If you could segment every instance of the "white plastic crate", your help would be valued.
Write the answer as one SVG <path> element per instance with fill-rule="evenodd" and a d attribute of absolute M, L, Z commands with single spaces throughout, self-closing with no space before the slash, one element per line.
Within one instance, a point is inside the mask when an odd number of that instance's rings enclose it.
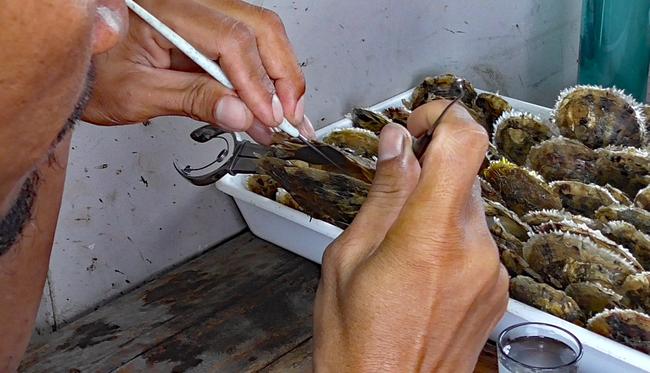
<path fill-rule="evenodd" d="M 246 175 L 225 176 L 216 184 L 218 189 L 233 197 L 249 227 L 255 235 L 297 254 L 320 264 L 323 252 L 330 243 L 342 232 L 340 228 L 320 220 L 314 219 L 303 213 L 246 190 Z M 505 315 L 493 332 L 490 338 L 494 341 L 499 333 L 510 325 L 528 321 L 544 322 L 556 325 L 570 331 L 584 344 L 584 354 L 580 364 L 580 372 L 624 373 L 650 372 L 650 356 L 603 337 L 578 326 L 524 304 L 511 298 Z M 551 109 L 505 97 L 515 110 L 537 115 L 544 119 L 550 117 Z M 401 106 L 404 98 L 410 97 L 412 89 L 374 106 L 370 109 L 379 111 L 389 107 Z M 320 138 L 333 130 L 352 126 L 350 119 L 343 119 L 319 130 L 316 134 Z"/>

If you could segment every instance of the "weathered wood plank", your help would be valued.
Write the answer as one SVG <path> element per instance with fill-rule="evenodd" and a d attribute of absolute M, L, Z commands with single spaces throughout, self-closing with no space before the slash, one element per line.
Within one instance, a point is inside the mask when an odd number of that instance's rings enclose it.
<path fill-rule="evenodd" d="M 214 317 L 206 318 L 202 323 L 194 325 L 139 356 L 118 370 L 118 372 L 146 371 L 211 372 L 240 372 L 257 371 L 293 349 L 312 335 L 312 314 L 313 300 L 318 282 L 318 266 L 307 262 L 303 262 L 261 291 Z"/>
<path fill-rule="evenodd" d="M 260 373 L 307 373 L 312 371 L 313 365 L 312 355 L 313 345 L 313 339 L 310 338 L 290 352 L 284 355 L 260 371 Z"/>
<path fill-rule="evenodd" d="M 281 357 L 259 372 L 263 373 L 306 373 L 312 371 L 312 358 L 313 340 L 309 339 L 295 349 Z M 474 373 L 496 373 L 498 370 L 498 365 L 495 345 L 489 341 L 483 349 L 476 365 Z"/>
<path fill-rule="evenodd" d="M 117 299 L 94 312 L 68 325 L 53 335 L 48 343 L 28 352 L 20 368 L 23 372 L 51 372 L 75 369 L 85 372 L 106 372 L 117 368 L 154 346 L 192 325 L 203 321 L 206 317 L 217 314 L 223 310 L 248 298 L 255 298 L 255 294 L 268 286 L 275 286 L 272 281 L 298 266 L 308 264 L 305 260 L 258 239 L 247 232 L 185 264 L 156 280 Z"/>

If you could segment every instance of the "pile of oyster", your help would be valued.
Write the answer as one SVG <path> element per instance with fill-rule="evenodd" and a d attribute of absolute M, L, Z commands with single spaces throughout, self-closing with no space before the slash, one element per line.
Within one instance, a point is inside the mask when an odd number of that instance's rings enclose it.
<path fill-rule="evenodd" d="M 487 222 L 500 252 L 502 262 L 511 275 L 510 293 L 513 298 L 646 353 L 650 353 L 650 184 L 649 130 L 645 112 L 650 112 L 619 90 L 588 86 L 579 86 L 562 91 L 550 119 L 542 119 L 530 114 L 513 111 L 510 105 L 498 95 L 476 92 L 470 83 L 463 80 L 463 96 L 460 101 L 470 113 L 492 135 L 492 144 L 480 176 Z M 342 169 L 320 164 L 309 164 L 295 155 L 300 145 L 283 138 L 259 162 L 260 175 L 252 176 L 248 182 L 251 190 L 343 228 L 352 221 L 366 197 L 374 174 L 379 132 L 389 122 L 405 124 L 411 111 L 429 101 L 441 98 L 453 99 L 460 94 L 453 75 L 425 78 L 402 107 L 392 108 L 380 113 L 358 108 L 352 111 L 351 118 L 356 128 L 337 130 L 331 133 L 318 144 L 338 150 L 347 162 Z"/>

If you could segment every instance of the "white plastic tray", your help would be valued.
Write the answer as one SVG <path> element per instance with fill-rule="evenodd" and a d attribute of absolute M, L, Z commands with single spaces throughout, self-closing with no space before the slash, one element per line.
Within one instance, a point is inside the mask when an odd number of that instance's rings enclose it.
<path fill-rule="evenodd" d="M 233 197 L 249 227 L 255 235 L 319 264 L 325 249 L 343 230 L 326 222 L 311 218 L 307 215 L 246 190 L 246 175 L 225 176 L 217 184 L 218 189 Z M 580 372 L 616 373 L 621 372 L 650 372 L 650 356 L 608 339 L 573 324 L 514 300 L 509 301 L 507 312 L 490 337 L 493 341 L 502 330 L 513 324 L 529 321 L 544 322 L 556 325 L 572 332 L 584 344 L 584 355 L 580 364 Z M 504 97 L 516 110 L 528 112 L 547 119 L 550 115 L 550 109 L 510 98 Z M 379 110 L 402 105 L 402 99 L 410 97 L 412 89 L 374 106 L 370 109 Z M 335 129 L 349 127 L 353 124 L 349 119 L 343 119 L 319 130 L 316 134 L 320 138 Z"/>

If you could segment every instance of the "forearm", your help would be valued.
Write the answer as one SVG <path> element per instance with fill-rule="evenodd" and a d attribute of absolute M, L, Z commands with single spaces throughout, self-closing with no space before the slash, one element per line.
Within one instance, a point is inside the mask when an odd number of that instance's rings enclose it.
<path fill-rule="evenodd" d="M 0 256 L 0 336 L 0 371 L 16 371 L 32 334 L 35 317 L 38 310 L 48 266 L 51 249 L 62 196 L 70 139 L 69 134 L 66 139 L 60 142 L 49 158 L 43 160 L 37 168 L 38 180 L 34 185 L 35 196 L 31 211 L 31 218 L 14 244 Z"/>

